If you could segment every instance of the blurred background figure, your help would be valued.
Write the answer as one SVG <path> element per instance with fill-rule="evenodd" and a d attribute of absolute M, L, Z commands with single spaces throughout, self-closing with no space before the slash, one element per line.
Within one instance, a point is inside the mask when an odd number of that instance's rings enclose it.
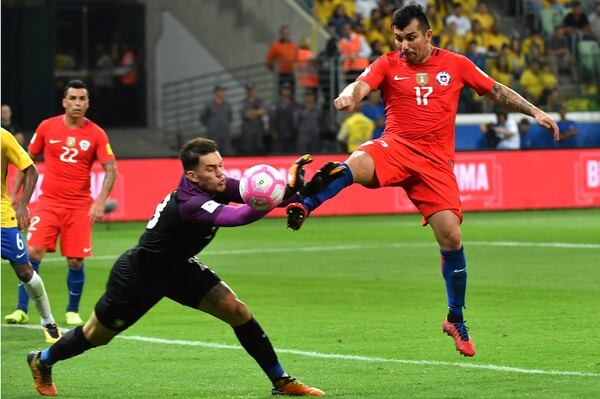
<path fill-rule="evenodd" d="M 372 139 L 378 138 L 382 135 L 385 125 L 385 111 L 383 103 L 381 97 L 381 92 L 377 90 L 369 93 L 367 102 L 363 104 L 363 108 L 362 110 L 363 114 L 373 121 L 375 124 L 375 129 L 373 130 Z"/>
<path fill-rule="evenodd" d="M 10 132 L 21 146 L 24 146 L 25 139 L 24 135 L 21 131 L 20 127 L 12 121 L 12 111 L 11 107 L 7 104 L 2 104 L 0 109 L 1 119 L 1 127 Z"/>
<path fill-rule="evenodd" d="M 482 133 L 486 136 L 488 147 L 489 149 L 508 150 L 513 150 L 520 149 L 520 139 L 519 130 L 516 122 L 508 116 L 508 114 L 505 110 L 501 109 L 495 112 L 497 120 L 495 124 L 485 124 L 481 126 Z"/>
<path fill-rule="evenodd" d="M 561 119 L 557 122 L 559 129 L 559 133 L 560 139 L 556 146 L 563 148 L 571 148 L 576 147 L 577 143 L 576 141 L 577 129 L 576 124 L 574 121 L 567 119 L 566 115 L 567 111 L 564 105 L 560 105 L 558 111 Z"/>
<path fill-rule="evenodd" d="M 321 152 L 320 134 L 321 110 L 317 104 L 315 90 L 307 89 L 304 94 L 304 104 L 300 105 L 295 114 L 295 126 L 298 134 L 297 151 L 300 154 Z"/>
<path fill-rule="evenodd" d="M 114 92 L 114 66 L 112 58 L 105 45 L 99 44 L 96 48 L 96 59 L 94 63 L 94 68 L 92 78 L 92 96 L 94 103 L 94 119 L 101 124 L 105 123 L 111 118 L 112 104 Z"/>
<path fill-rule="evenodd" d="M 523 118 L 518 122 L 518 127 L 520 139 L 520 149 L 529 149 L 533 147 L 533 141 L 529 132 L 531 124 L 528 118 Z"/>
<path fill-rule="evenodd" d="M 348 153 L 352 153 L 366 141 L 370 140 L 376 127 L 374 122 L 362 113 L 363 103 L 358 103 L 351 114 L 342 124 L 337 136 L 337 140 L 342 151 Z"/>
<path fill-rule="evenodd" d="M 286 82 L 281 86 L 279 99 L 272 104 L 269 111 L 269 124 L 270 142 L 268 146 L 269 152 L 276 153 L 296 153 L 297 135 L 294 123 L 294 117 L 297 107 L 298 107 L 294 99 L 292 83 Z"/>
<path fill-rule="evenodd" d="M 256 94 L 256 89 L 254 83 L 247 83 L 245 86 L 246 92 L 246 96 L 243 101 L 241 110 L 242 118 L 242 136 L 241 140 L 242 144 L 240 154 L 247 155 L 254 155 L 264 153 L 263 139 L 266 133 L 265 127 L 263 119 L 266 115 L 266 111 L 262 99 L 258 98 Z"/>
<path fill-rule="evenodd" d="M 269 70 L 278 72 L 278 79 L 280 88 L 285 83 L 290 83 L 293 91 L 295 87 L 294 68 L 297 51 L 297 47 L 290 37 L 290 30 L 288 26 L 284 25 L 279 28 L 279 39 L 271 44 L 266 55 L 266 64 Z"/>
<path fill-rule="evenodd" d="M 232 155 L 231 134 L 230 127 L 233 117 L 231 105 L 225 101 L 225 90 L 222 86 L 218 85 L 213 88 L 213 99 L 205 104 L 200 114 L 200 122 L 206 127 L 206 137 L 211 139 L 217 143 L 220 153 L 224 155 Z"/>

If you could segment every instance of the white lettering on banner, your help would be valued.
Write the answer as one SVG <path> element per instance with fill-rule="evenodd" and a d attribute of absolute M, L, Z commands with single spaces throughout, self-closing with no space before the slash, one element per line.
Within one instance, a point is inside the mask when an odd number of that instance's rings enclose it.
<path fill-rule="evenodd" d="M 600 160 L 588 160 L 586 164 L 586 182 L 588 188 L 596 188 L 600 186 Z"/>
<path fill-rule="evenodd" d="M 486 163 L 459 163 L 455 164 L 454 170 L 459 188 L 460 192 L 469 191 L 489 191 L 490 187 L 487 167 Z"/>

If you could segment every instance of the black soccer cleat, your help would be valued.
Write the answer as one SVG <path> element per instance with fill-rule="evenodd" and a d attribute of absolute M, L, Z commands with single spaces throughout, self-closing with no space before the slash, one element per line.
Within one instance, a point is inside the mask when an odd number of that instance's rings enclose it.
<path fill-rule="evenodd" d="M 303 204 L 298 202 L 294 202 L 287 205 L 286 209 L 287 219 L 287 227 L 295 230 L 299 230 L 304 222 L 304 221 L 308 216 L 310 212 L 306 208 Z"/>

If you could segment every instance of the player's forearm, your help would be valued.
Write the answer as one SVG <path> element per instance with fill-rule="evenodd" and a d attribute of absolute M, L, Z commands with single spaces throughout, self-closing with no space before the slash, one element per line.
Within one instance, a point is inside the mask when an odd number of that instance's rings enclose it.
<path fill-rule="evenodd" d="M 339 97 L 352 97 L 356 103 L 360 102 L 370 91 L 370 87 L 367 83 L 360 81 L 355 81 L 349 85 L 340 93 Z"/>
<path fill-rule="evenodd" d="M 260 219 L 268 213 L 267 211 L 257 211 L 247 205 L 236 207 L 225 205 L 214 220 L 214 225 L 220 227 L 234 227 L 248 224 Z"/>
<path fill-rule="evenodd" d="M 32 164 L 27 168 L 20 175 L 22 176 L 23 192 L 21 197 L 19 200 L 20 205 L 25 207 L 28 206 L 37 182 L 39 174 L 35 165 Z"/>
<path fill-rule="evenodd" d="M 105 175 L 101 191 L 97 198 L 102 201 L 106 201 L 109 196 L 111 192 L 117 177 L 117 169 L 115 161 L 111 161 L 104 164 L 103 163 L 103 167 L 105 171 Z"/>
<path fill-rule="evenodd" d="M 540 110 L 513 90 L 497 82 L 496 81 L 491 91 L 487 96 L 493 101 L 499 105 L 511 111 L 521 112 L 522 113 L 530 116 L 535 117 L 535 113 Z"/>

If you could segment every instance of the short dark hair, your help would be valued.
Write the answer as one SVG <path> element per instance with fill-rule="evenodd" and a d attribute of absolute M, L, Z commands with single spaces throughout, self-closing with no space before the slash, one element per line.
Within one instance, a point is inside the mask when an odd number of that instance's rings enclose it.
<path fill-rule="evenodd" d="M 179 157 L 182 163 L 183 169 L 186 171 L 195 169 L 198 165 L 200 157 L 207 154 L 218 151 L 218 147 L 215 141 L 205 138 L 197 138 L 189 141 L 184 145 L 180 152 Z"/>
<path fill-rule="evenodd" d="M 64 88 L 63 97 L 67 97 L 67 92 L 69 88 L 80 89 L 85 89 L 88 93 L 89 96 L 89 91 L 87 86 L 83 81 L 79 80 L 70 80 Z"/>
<path fill-rule="evenodd" d="M 420 30 L 424 33 L 431 28 L 427 17 L 423 9 L 420 5 L 414 4 L 409 4 L 395 11 L 393 15 L 393 19 L 392 26 L 398 28 L 396 29 L 402 30 L 408 26 L 413 19 L 417 19 L 419 23 Z"/>

